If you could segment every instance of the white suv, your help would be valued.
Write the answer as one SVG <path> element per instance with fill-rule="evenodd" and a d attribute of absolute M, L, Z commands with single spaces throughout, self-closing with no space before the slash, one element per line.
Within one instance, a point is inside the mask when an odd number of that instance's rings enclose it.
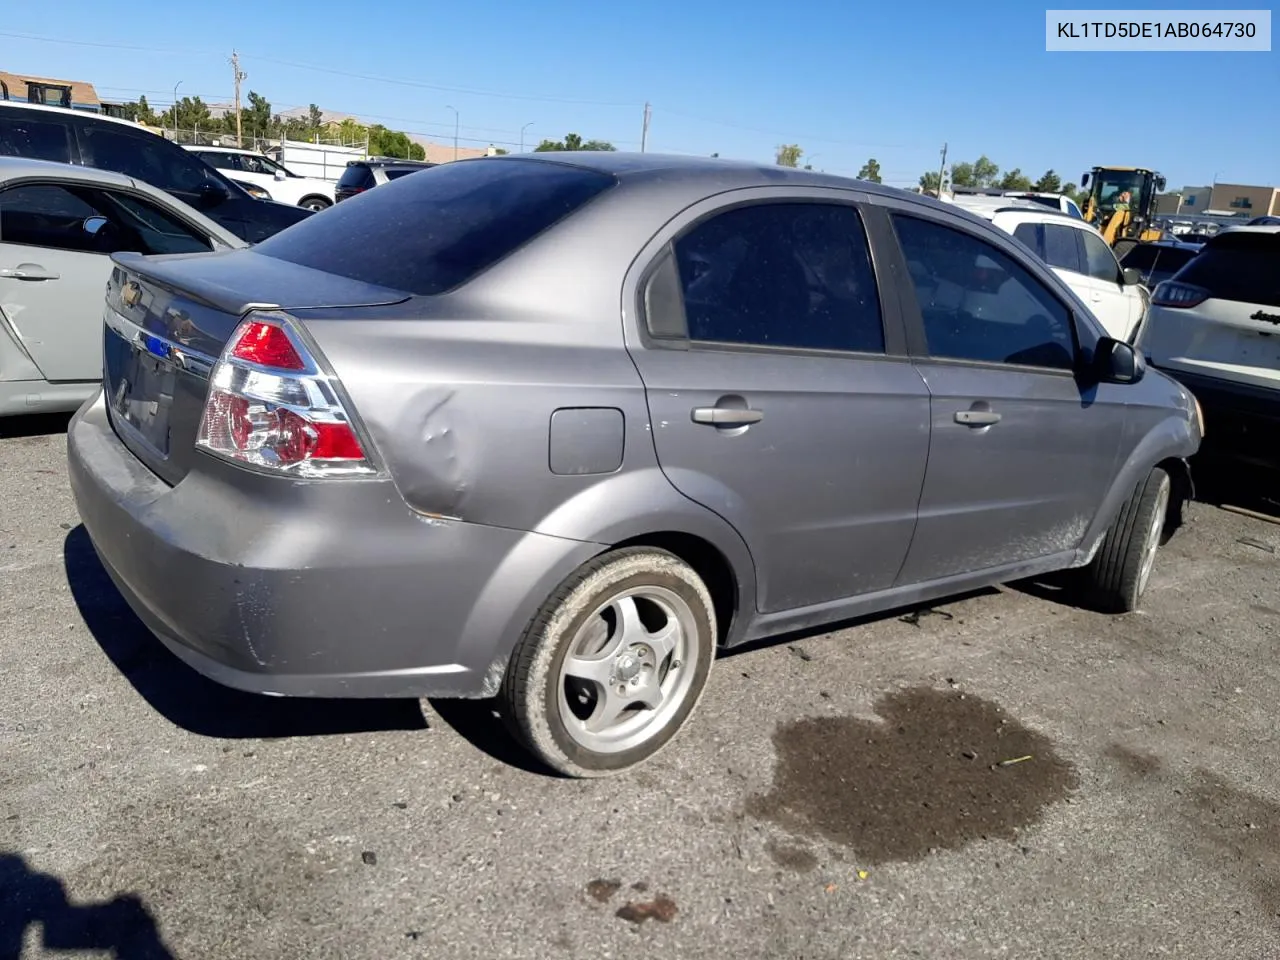
<path fill-rule="evenodd" d="M 1206 415 L 1207 436 L 1235 454 L 1270 464 L 1276 461 L 1280 438 L 1280 269 L 1280 225 L 1235 226 L 1208 239 L 1198 254 L 1170 278 L 1158 284 L 1153 291 L 1151 312 L 1137 344 L 1150 364 L 1182 382 L 1199 399 Z"/>
<path fill-rule="evenodd" d="M 1026 245 L 1051 267 L 1090 309 L 1112 338 L 1132 343 L 1148 310 L 1151 294 L 1143 285 L 1138 271 L 1122 269 L 1115 255 L 1098 230 L 1084 221 L 1027 200 L 961 195 L 952 200 L 959 207 L 988 220 Z"/>
<path fill-rule="evenodd" d="M 274 160 L 252 150 L 210 146 L 186 146 L 185 148 L 229 177 L 265 190 L 270 199 L 316 211 L 328 208 L 334 204 L 335 184 L 325 180 L 303 177 L 293 173 Z"/>

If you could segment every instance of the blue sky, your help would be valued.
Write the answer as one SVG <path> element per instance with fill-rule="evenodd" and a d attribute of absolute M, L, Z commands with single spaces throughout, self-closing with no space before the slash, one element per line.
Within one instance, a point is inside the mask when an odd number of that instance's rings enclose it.
<path fill-rule="evenodd" d="M 143 92 L 155 106 L 169 103 L 177 80 L 180 94 L 229 101 L 233 87 L 228 55 L 238 48 L 249 88 L 266 95 L 276 111 L 312 102 L 451 143 L 457 108 L 463 145 L 516 145 L 527 122 L 527 144 L 572 131 L 638 150 L 645 102 L 653 104 L 649 150 L 771 160 L 778 143 L 798 143 L 816 168 L 853 175 L 869 156 L 879 160 L 885 181 L 905 186 L 939 165 L 941 145 L 949 144 L 949 162 L 986 154 L 1003 169 L 1018 167 L 1034 179 L 1050 167 L 1069 180 L 1095 164 L 1148 165 L 1168 175 L 1170 189 L 1213 181 L 1280 185 L 1280 53 L 1045 53 L 1043 5 L 997 0 L 973 8 L 904 2 L 867 4 L 815 0 L 803 7 L 754 0 L 607 4 L 557 0 L 528 4 L 483 0 L 437 5 L 397 0 L 228 5 L 177 18 L 172 3 L 131 0 L 128 17 L 104 16 L 101 2 L 62 0 L 51 22 L 46 4 L 8 4 L 0 29 L 0 70 L 86 80 L 106 99 L 133 99 Z M 58 37 L 57 43 L 17 37 Z"/>

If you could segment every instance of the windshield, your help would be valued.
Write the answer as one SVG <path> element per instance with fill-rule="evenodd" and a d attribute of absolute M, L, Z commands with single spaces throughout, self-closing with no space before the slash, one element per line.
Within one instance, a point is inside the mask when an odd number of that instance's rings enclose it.
<path fill-rule="evenodd" d="M 1145 199 L 1143 191 L 1150 179 L 1147 175 L 1136 171 L 1104 170 L 1096 174 L 1093 186 L 1093 191 L 1098 206 L 1104 211 L 1114 211 L 1120 203 L 1127 202 L 1130 210 L 1138 211 Z M 1128 197 L 1123 196 L 1128 193 Z"/>

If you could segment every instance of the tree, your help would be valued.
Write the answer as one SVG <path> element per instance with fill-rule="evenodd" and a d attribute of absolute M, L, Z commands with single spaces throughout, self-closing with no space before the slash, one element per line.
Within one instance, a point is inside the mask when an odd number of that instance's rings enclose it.
<path fill-rule="evenodd" d="M 122 115 L 127 119 L 150 126 L 158 126 L 160 121 L 148 103 L 144 94 L 137 102 L 129 102 L 121 104 Z"/>
<path fill-rule="evenodd" d="M 563 140 L 557 141 L 545 139 L 535 148 L 533 152 L 584 151 L 615 151 L 616 147 L 609 142 L 595 139 L 584 141 L 581 136 L 575 133 L 568 133 Z"/>
<path fill-rule="evenodd" d="M 508 155 L 509 151 L 504 148 L 495 148 L 494 155 Z"/>
<path fill-rule="evenodd" d="M 999 188 L 1005 190 L 1019 190 L 1024 191 L 1031 190 L 1032 186 L 1030 179 L 1022 174 L 1019 168 L 1015 168 L 1006 173 L 999 183 Z"/>
<path fill-rule="evenodd" d="M 983 154 L 972 166 L 974 180 L 979 187 L 991 187 L 996 183 L 1000 169 Z"/>
<path fill-rule="evenodd" d="M 932 193 L 936 195 L 939 189 L 939 171 L 930 171 L 921 175 L 919 179 L 919 185 L 923 191 Z"/>
<path fill-rule="evenodd" d="M 882 182 L 880 171 L 880 165 L 876 159 L 872 158 L 865 163 L 857 174 L 857 179 L 878 183 Z"/>
<path fill-rule="evenodd" d="M 172 129 L 175 125 L 174 115 L 176 110 L 176 127 L 181 131 L 194 131 L 200 129 L 211 132 L 215 125 L 207 105 L 197 96 L 195 97 L 184 97 L 160 118 L 163 126 Z"/>
<path fill-rule="evenodd" d="M 966 162 L 961 162 L 952 165 L 950 169 L 950 181 L 952 186 L 967 187 L 974 187 L 978 185 L 974 173 L 973 164 Z"/>
<path fill-rule="evenodd" d="M 1036 192 L 1053 193 L 1063 193 L 1061 179 L 1053 169 L 1049 169 L 1041 178 L 1034 183 L 1033 188 Z"/>
<path fill-rule="evenodd" d="M 790 167 L 794 168 L 799 166 L 800 159 L 803 154 L 802 148 L 797 145 L 781 145 L 777 148 L 776 155 L 776 164 L 782 166 Z"/>
<path fill-rule="evenodd" d="M 411 140 L 405 133 L 391 130 L 381 125 L 374 125 L 368 128 L 368 150 L 370 155 L 390 157 L 402 159 L 421 160 L 425 159 L 425 149 L 419 144 Z"/>

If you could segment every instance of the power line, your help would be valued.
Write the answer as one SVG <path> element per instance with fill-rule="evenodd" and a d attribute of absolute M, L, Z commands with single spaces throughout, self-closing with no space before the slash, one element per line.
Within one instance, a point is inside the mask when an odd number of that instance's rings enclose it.
<path fill-rule="evenodd" d="M 618 102 L 576 98 L 552 97 L 492 91 L 435 84 L 415 80 L 366 74 L 246 52 L 243 57 L 268 63 L 342 77 L 436 91 L 514 100 L 624 108 L 634 108 L 641 104 L 634 102 Z M 213 51 L 178 50 L 171 48 L 163 49 L 116 43 L 81 41 L 9 32 L 0 32 L 1 37 L 56 44 L 190 56 L 221 56 Z"/>

